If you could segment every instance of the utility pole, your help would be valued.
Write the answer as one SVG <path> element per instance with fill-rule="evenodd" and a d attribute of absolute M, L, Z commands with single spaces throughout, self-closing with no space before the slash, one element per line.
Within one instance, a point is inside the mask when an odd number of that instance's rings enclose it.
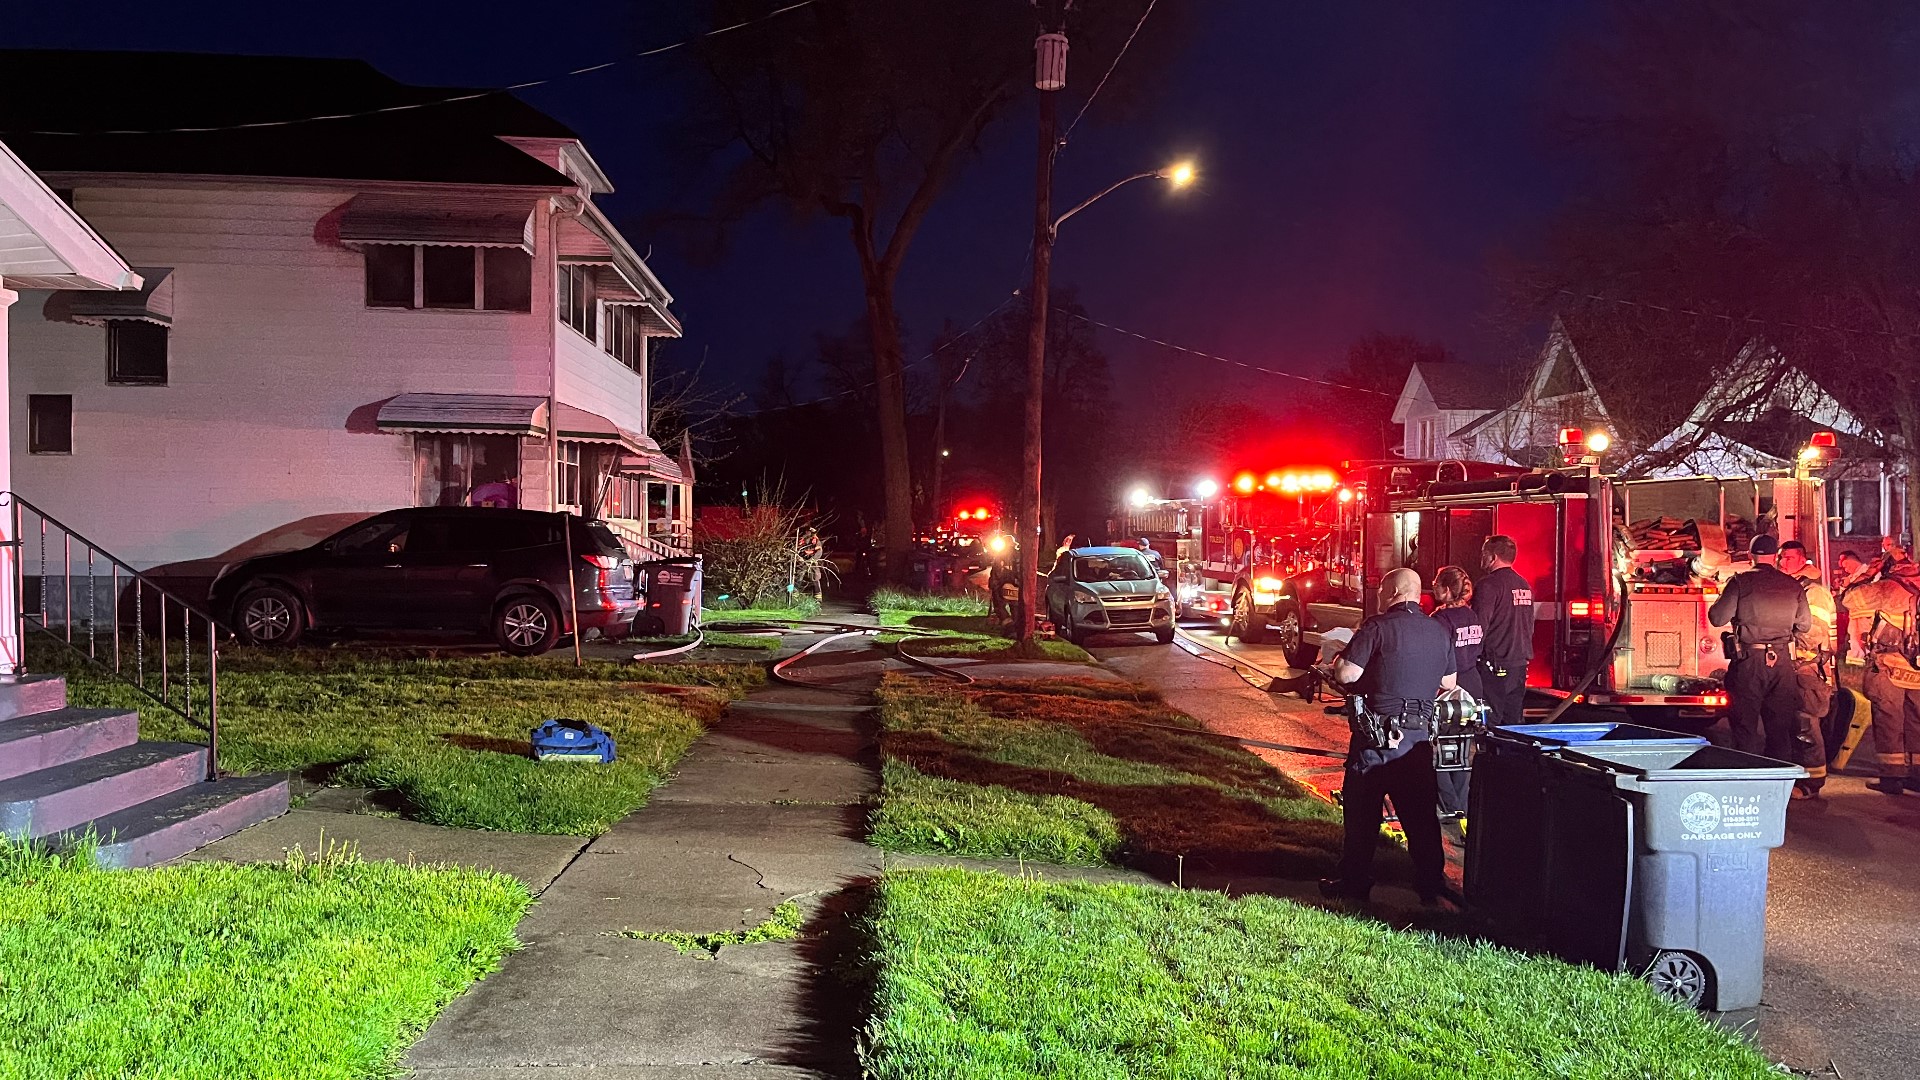
<path fill-rule="evenodd" d="M 1068 41 L 1063 31 L 1042 32 L 1036 40 L 1036 85 L 1039 95 L 1035 224 L 1029 304 L 1030 321 L 1028 342 L 1027 383 L 1022 478 L 1019 508 L 1020 581 L 1016 636 L 1019 645 L 1030 649 L 1041 611 L 1038 564 L 1044 536 L 1041 530 L 1042 420 L 1050 265 L 1054 232 L 1051 210 L 1052 167 L 1057 149 L 1057 105 L 1059 91 L 1065 87 Z"/>

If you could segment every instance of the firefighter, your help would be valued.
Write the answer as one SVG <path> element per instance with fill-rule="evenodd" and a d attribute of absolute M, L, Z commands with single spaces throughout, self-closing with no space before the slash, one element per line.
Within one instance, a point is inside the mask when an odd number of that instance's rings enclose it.
<path fill-rule="evenodd" d="M 1432 586 L 1435 608 L 1432 617 L 1447 629 L 1454 647 L 1458 687 L 1478 701 L 1484 701 L 1478 662 L 1483 648 L 1483 627 L 1469 604 L 1474 588 L 1465 570 L 1457 566 L 1446 566 L 1437 571 Z M 1438 774 L 1440 816 L 1454 824 L 1466 817 L 1469 773 L 1465 770 L 1447 770 Z"/>
<path fill-rule="evenodd" d="M 1523 723 L 1526 671 L 1533 654 L 1534 608 L 1530 582 L 1512 568 L 1518 553 L 1516 542 L 1509 536 L 1496 534 L 1483 541 L 1481 557 L 1482 577 L 1474 584 L 1471 606 L 1483 627 L 1483 644 L 1480 659 L 1480 679 L 1485 695 L 1481 698 L 1491 709 L 1491 723 L 1499 727 Z"/>
<path fill-rule="evenodd" d="M 989 559 L 987 584 L 989 594 L 990 620 L 999 623 L 1013 621 L 1012 603 L 1018 598 L 1018 586 L 1016 580 L 1018 560 L 1018 547 L 1008 535 L 996 534 L 988 540 L 986 545 Z"/>
<path fill-rule="evenodd" d="M 1729 720 L 1736 749 L 1784 760 L 1799 760 L 1794 735 L 1800 695 L 1793 660 L 1794 637 L 1809 633 L 1813 626 L 1808 598 L 1798 583 L 1774 566 L 1779 543 L 1773 536 L 1755 536 L 1749 548 L 1756 564 L 1754 569 L 1734 575 L 1707 612 L 1711 626 L 1732 625 L 1733 652 L 1725 681 L 1729 699 Z"/>
<path fill-rule="evenodd" d="M 810 588 L 816 601 L 822 599 L 823 572 L 821 567 L 822 543 L 820 535 L 815 527 L 808 525 L 800 533 L 797 548 L 802 588 Z"/>
<path fill-rule="evenodd" d="M 1837 608 L 1832 592 L 1820 581 L 1818 571 L 1807 559 L 1804 545 L 1793 539 L 1780 545 L 1775 567 L 1799 583 L 1808 601 L 1813 629 L 1795 638 L 1793 654 L 1798 700 L 1794 730 L 1795 760 L 1807 770 L 1809 776 L 1795 783 L 1793 799 L 1819 798 L 1828 769 L 1823 727 L 1834 689 L 1828 674 L 1835 655 Z"/>
<path fill-rule="evenodd" d="M 1898 795 L 1906 791 L 1920 792 L 1920 672 L 1913 661 L 1920 643 L 1916 638 L 1912 608 L 1902 614 L 1879 610 L 1864 633 L 1867 666 L 1862 689 L 1871 707 L 1871 724 L 1880 776 L 1866 786 L 1885 794 Z M 1913 590 L 1913 561 L 1891 537 L 1883 540 L 1883 554 L 1868 568 Z"/>
<path fill-rule="evenodd" d="M 1437 810 L 1436 778 L 1428 738 L 1438 694 L 1457 685 L 1453 639 L 1442 624 L 1426 616 L 1419 605 L 1421 583 L 1417 572 L 1402 567 L 1386 574 L 1379 588 L 1379 612 L 1360 626 L 1333 670 L 1337 678 L 1374 718 L 1368 723 L 1350 712 L 1353 730 L 1346 763 L 1343 794 L 1344 847 L 1338 877 L 1320 880 L 1322 895 L 1365 904 L 1371 893 L 1373 857 L 1383 817 L 1383 800 L 1389 798 L 1405 832 L 1415 871 L 1415 889 L 1423 903 L 1432 904 L 1445 891 L 1444 860 Z"/>

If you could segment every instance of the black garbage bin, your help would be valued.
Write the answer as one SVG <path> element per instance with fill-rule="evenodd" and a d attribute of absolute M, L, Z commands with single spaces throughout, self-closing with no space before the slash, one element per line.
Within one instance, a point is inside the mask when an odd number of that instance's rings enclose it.
<path fill-rule="evenodd" d="M 637 620 L 637 631 L 645 635 L 678 636 L 689 634 L 698 625 L 702 582 L 702 565 L 699 555 L 644 562 L 639 567 L 645 594 L 644 608 Z"/>
<path fill-rule="evenodd" d="M 1571 723 L 1495 727 L 1478 736 L 1472 767 L 1464 873 L 1465 896 L 1470 907 L 1494 924 L 1502 938 L 1517 946 L 1541 946 L 1554 911 L 1549 905 L 1551 808 L 1549 804 L 1549 758 L 1565 748 L 1594 745 L 1615 748 L 1680 745 L 1697 747 L 1707 745 L 1706 739 L 1623 723 Z"/>
<path fill-rule="evenodd" d="M 1557 754 L 1565 779 L 1552 841 L 1577 850 L 1576 859 L 1552 858 L 1555 880 L 1548 903 L 1584 896 L 1582 926 L 1563 924 L 1550 934 L 1570 958 L 1632 971 L 1687 1005 L 1724 1013 L 1757 1008 L 1761 999 L 1770 850 L 1784 843 L 1785 816 L 1794 782 L 1807 774 L 1797 765 L 1717 746 L 1588 746 Z"/>

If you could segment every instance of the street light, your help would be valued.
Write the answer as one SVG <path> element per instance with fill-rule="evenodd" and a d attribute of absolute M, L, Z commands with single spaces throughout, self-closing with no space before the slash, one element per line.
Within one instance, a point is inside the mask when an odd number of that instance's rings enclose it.
<path fill-rule="evenodd" d="M 1195 166 L 1189 162 L 1182 162 L 1160 169 L 1137 173 L 1115 182 L 1072 208 L 1053 221 L 1048 232 L 1049 244 L 1056 239 L 1059 227 L 1068 219 L 1126 184 L 1143 179 L 1159 179 L 1167 181 L 1177 190 L 1191 185 L 1196 177 Z"/>

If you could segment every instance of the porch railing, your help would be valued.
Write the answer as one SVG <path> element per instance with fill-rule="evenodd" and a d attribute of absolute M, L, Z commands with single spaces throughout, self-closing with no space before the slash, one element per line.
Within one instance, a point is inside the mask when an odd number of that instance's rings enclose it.
<path fill-rule="evenodd" d="M 605 518 L 601 519 L 621 540 L 636 561 L 643 561 L 687 556 L 691 554 L 690 544 L 676 547 L 676 542 L 684 543 L 684 539 L 676 533 L 668 537 L 648 536 L 636 519 Z"/>
<path fill-rule="evenodd" d="M 225 632 L 209 612 L 169 590 L 15 493 L 0 491 L 0 503 L 12 529 L 3 549 L 11 555 L 10 577 L 17 601 L 21 655 L 13 658 L 19 672 L 27 671 L 25 645 L 29 630 L 113 676 L 148 699 L 206 732 L 208 780 L 217 777 L 219 643 Z"/>

